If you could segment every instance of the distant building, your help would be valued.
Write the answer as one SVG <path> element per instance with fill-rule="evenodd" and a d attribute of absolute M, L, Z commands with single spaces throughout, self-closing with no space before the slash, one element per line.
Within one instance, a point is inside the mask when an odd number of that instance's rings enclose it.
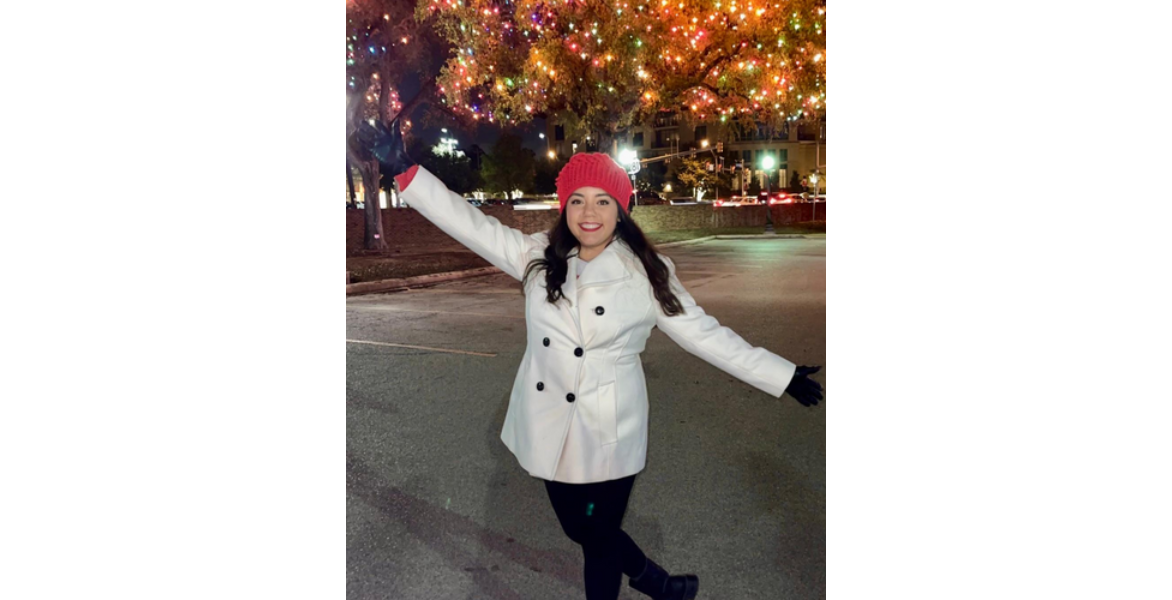
<path fill-rule="evenodd" d="M 470 160 L 472 169 L 478 172 L 481 168 L 482 162 L 482 156 L 487 153 L 477 144 L 472 144 L 470 148 L 466 153 Z"/>
<path fill-rule="evenodd" d="M 795 170 L 804 178 L 817 168 L 820 175 L 819 189 L 825 190 L 826 158 L 825 117 L 816 122 L 802 123 L 789 123 L 771 136 L 767 127 L 761 124 L 748 132 L 732 124 L 712 123 L 690 125 L 677 113 L 662 113 L 655 118 L 634 127 L 624 134 L 620 134 L 619 149 L 632 148 L 643 159 L 701 148 L 704 140 L 708 141 L 709 152 L 698 154 L 698 158 L 712 158 L 719 144 L 723 144 L 720 156 L 725 170 L 740 165 L 752 171 L 738 170 L 738 178 L 742 174 L 759 179 L 758 183 L 763 184 L 764 174 L 761 170 L 761 161 L 767 154 L 774 157 L 774 185 L 786 186 Z M 588 151 L 589 140 L 568 139 L 562 126 L 555 124 L 552 120 L 547 125 L 546 138 L 549 148 L 557 157 L 565 158 L 576 152 Z M 734 185 L 740 185 L 742 181 L 734 179 Z"/>

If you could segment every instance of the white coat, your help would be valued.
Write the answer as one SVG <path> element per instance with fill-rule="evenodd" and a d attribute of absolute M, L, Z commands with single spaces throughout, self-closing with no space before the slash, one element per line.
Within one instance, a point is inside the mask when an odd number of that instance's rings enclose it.
<path fill-rule="evenodd" d="M 753 346 L 698 307 L 676 277 L 674 263 L 661 254 L 671 273 L 671 286 L 686 312 L 675 316 L 664 316 L 639 258 L 618 239 L 592 260 L 578 280 L 578 257 L 570 256 L 563 298 L 555 306 L 547 301 L 543 271 L 531 277 L 525 291 L 526 305 L 527 347 L 514 381 L 501 438 L 525 470 L 538 479 L 580 483 L 614 480 L 640 472 L 645 467 L 648 438 L 648 397 L 640 356 L 653 327 L 658 327 L 685 350 L 737 378 L 773 396 L 780 397 L 794 375 L 795 365 L 780 356 Z M 529 235 L 505 226 L 450 191 L 429 172 L 420 167 L 402 193 L 409 205 L 453 238 L 519 281 L 531 259 L 541 258 L 548 241 L 546 232 Z"/>

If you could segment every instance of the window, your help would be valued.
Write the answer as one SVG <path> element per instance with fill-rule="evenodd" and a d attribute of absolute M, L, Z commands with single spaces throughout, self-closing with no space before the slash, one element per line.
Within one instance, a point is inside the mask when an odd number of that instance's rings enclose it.
<path fill-rule="evenodd" d="M 634 147 L 643 147 L 644 141 L 643 132 L 638 132 L 634 134 L 632 143 Z"/>
<path fill-rule="evenodd" d="M 707 136 L 707 126 L 699 126 L 695 128 L 695 138 L 697 141 L 705 139 Z"/>
<path fill-rule="evenodd" d="M 788 155 L 788 149 L 778 149 L 779 156 L 777 158 L 778 168 L 783 169 L 787 169 Z"/>
<path fill-rule="evenodd" d="M 819 127 L 817 123 L 801 123 L 798 128 L 798 140 L 803 141 L 812 141 L 816 140 L 818 129 Z"/>
<path fill-rule="evenodd" d="M 564 126 L 558 125 L 555 128 L 555 141 L 563 141 L 565 138 Z"/>
<path fill-rule="evenodd" d="M 747 168 L 752 168 L 752 164 L 753 154 L 752 150 L 743 150 L 742 153 L 742 158 Z"/>

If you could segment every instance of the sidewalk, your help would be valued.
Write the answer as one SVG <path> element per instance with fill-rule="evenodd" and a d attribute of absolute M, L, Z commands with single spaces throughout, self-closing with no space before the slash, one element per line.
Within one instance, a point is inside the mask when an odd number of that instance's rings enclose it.
<path fill-rule="evenodd" d="M 424 249 L 406 249 L 389 256 L 347 257 L 347 269 L 351 268 L 352 260 L 360 265 L 364 262 L 394 261 L 409 262 L 408 268 L 402 270 L 411 272 L 410 276 L 394 277 L 376 277 L 379 272 L 394 273 L 397 265 L 377 265 L 364 271 L 364 280 L 351 283 L 351 270 L 347 271 L 346 296 L 398 291 L 426 287 L 445 282 L 501 273 L 501 271 L 470 251 L 457 251 L 429 252 Z M 700 243 L 715 239 L 825 239 L 826 233 L 782 233 L 773 235 L 759 234 L 719 234 L 655 244 L 658 249 Z M 374 273 L 375 278 L 365 279 Z"/>

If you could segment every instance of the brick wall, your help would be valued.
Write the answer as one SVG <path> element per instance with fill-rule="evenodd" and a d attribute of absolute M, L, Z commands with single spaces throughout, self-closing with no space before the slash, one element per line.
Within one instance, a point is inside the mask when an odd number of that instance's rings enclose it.
<path fill-rule="evenodd" d="M 634 219 L 645 232 L 693 229 L 765 226 L 765 206 L 715 208 L 704 205 L 670 206 L 638 206 L 633 213 Z M 436 250 L 452 250 L 463 248 L 414 210 L 407 209 L 386 209 L 382 211 L 383 229 L 391 250 L 428 246 Z M 515 210 L 506 206 L 490 206 L 479 208 L 487 215 L 497 218 L 502 224 L 529 233 L 547 230 L 557 221 L 557 210 Z M 774 224 L 780 225 L 814 220 L 814 204 L 793 204 L 772 206 Z M 361 250 L 363 241 L 363 210 L 347 210 L 347 255 Z M 817 204 L 817 220 L 826 221 L 826 204 Z"/>

